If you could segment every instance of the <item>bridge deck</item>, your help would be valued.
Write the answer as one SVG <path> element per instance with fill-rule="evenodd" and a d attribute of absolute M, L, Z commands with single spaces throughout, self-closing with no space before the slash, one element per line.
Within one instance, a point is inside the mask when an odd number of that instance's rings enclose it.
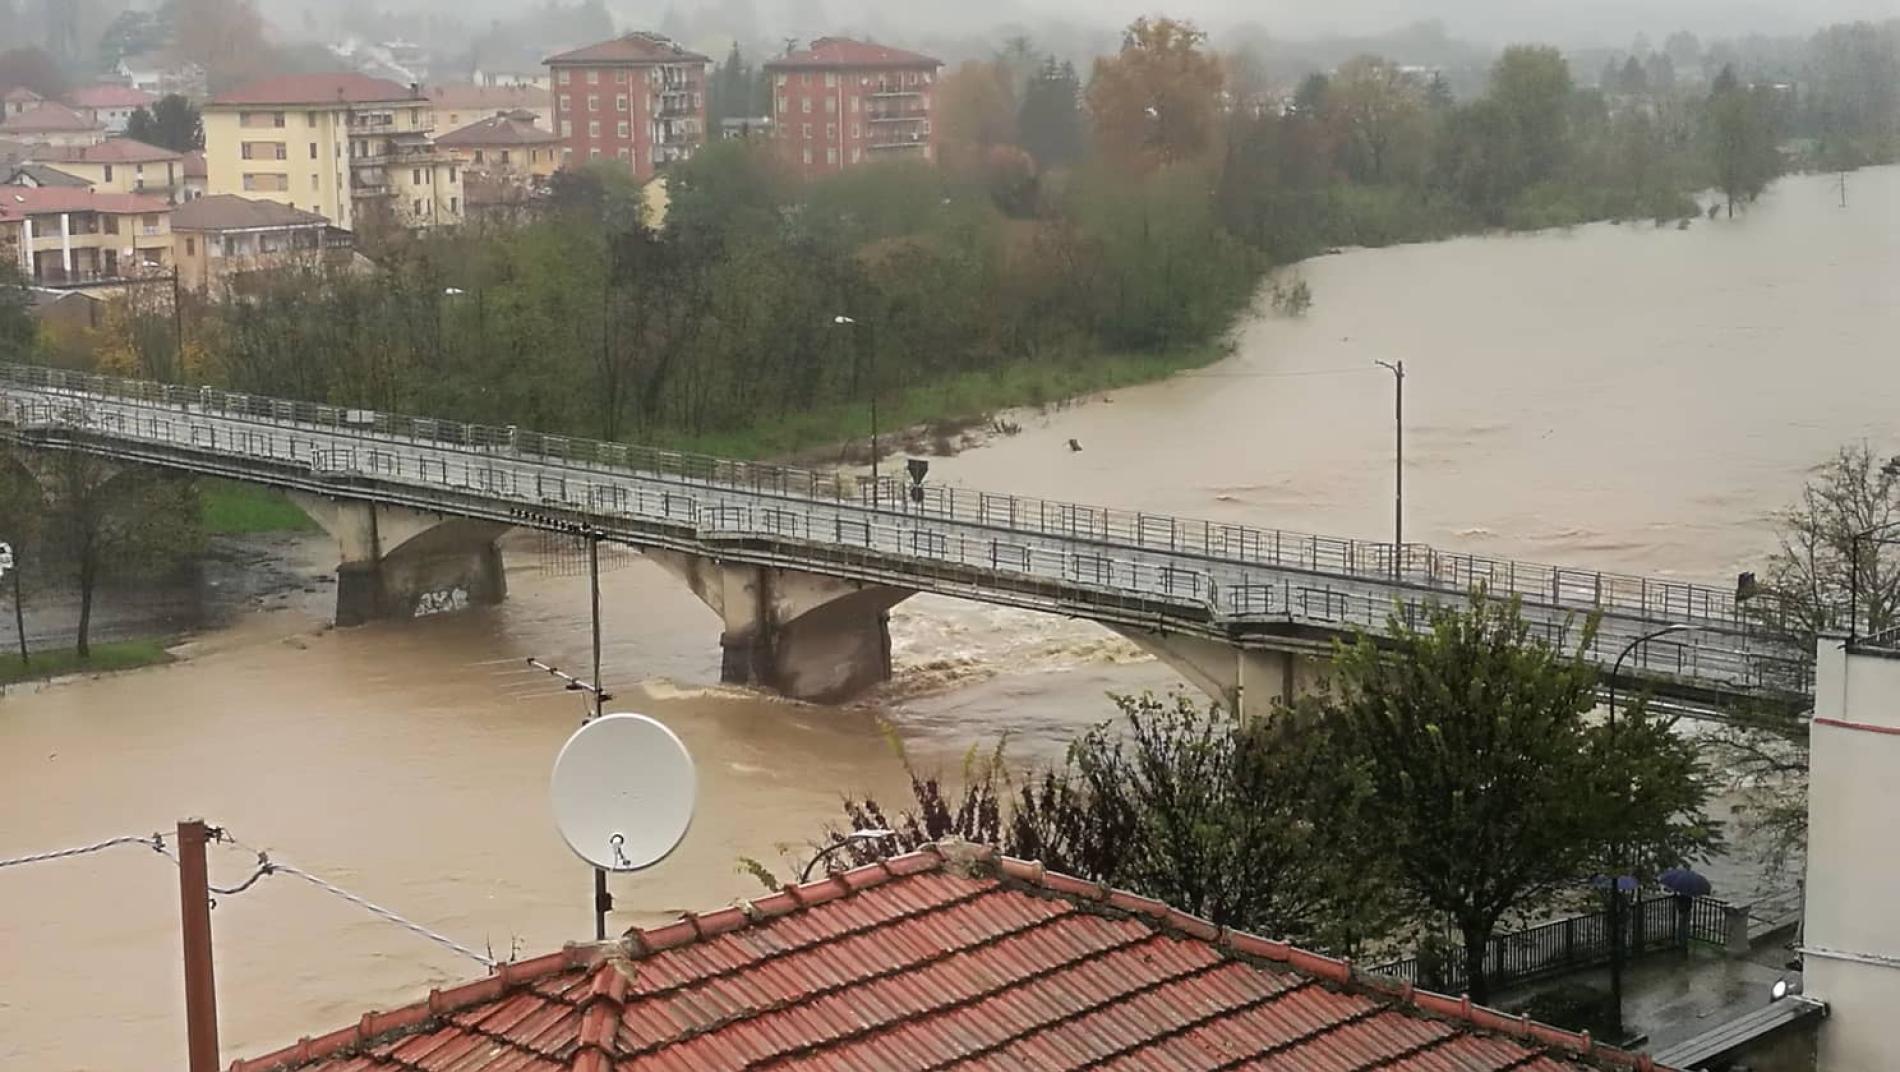
<path fill-rule="evenodd" d="M 1482 583 L 1495 595 L 1518 595 L 1533 626 L 1555 643 L 1580 634 L 1585 615 L 1601 612 L 1601 627 L 1586 656 L 1606 665 L 1635 637 L 1674 622 L 1698 627 L 1645 644 L 1625 662 L 1626 675 L 1691 706 L 1720 704 L 1749 695 L 1793 700 L 1805 686 L 1805 661 L 1758 625 L 1728 590 L 1694 584 L 1449 553 L 1422 545 L 1393 545 L 931 486 L 920 502 L 908 502 L 898 479 L 871 484 L 812 471 L 170 385 L 87 376 L 30 366 L 0 366 L 0 414 L 17 438 L 147 463 L 337 496 L 546 527 L 558 519 L 583 520 L 627 543 L 775 565 L 1116 623 L 1217 637 L 1240 645 L 1299 649 L 1352 630 L 1384 632 L 1389 614 L 1422 623 L 1425 609 Z"/>

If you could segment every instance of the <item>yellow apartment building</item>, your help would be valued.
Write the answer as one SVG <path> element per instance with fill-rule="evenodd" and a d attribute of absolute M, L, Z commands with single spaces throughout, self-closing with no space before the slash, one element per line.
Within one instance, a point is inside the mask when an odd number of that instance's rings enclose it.
<path fill-rule="evenodd" d="M 122 136 L 91 145 L 37 146 L 29 153 L 28 162 L 48 165 L 62 172 L 85 180 L 100 192 L 147 194 L 177 201 L 184 182 L 184 155 Z"/>
<path fill-rule="evenodd" d="M 434 145 L 434 109 L 419 90 L 358 74 L 285 75 L 242 86 L 212 98 L 204 108 L 206 193 L 265 199 L 315 213 L 348 230 L 384 217 L 411 228 L 457 223 L 463 216 L 462 164 Z"/>
<path fill-rule="evenodd" d="M 56 287 L 103 284 L 171 270 L 172 261 L 171 205 L 165 199 L 146 195 L 100 192 L 85 188 L 61 186 L 36 187 L 0 186 L 0 256 L 19 264 L 31 284 Z"/>

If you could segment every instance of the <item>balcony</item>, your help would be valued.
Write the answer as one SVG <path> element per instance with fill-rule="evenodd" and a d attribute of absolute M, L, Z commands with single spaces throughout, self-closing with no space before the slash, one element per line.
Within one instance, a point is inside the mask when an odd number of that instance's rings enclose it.
<path fill-rule="evenodd" d="M 872 87 L 870 95 L 874 98 L 890 98 L 913 97 L 922 96 L 926 87 L 922 85 L 906 86 L 901 84 L 880 82 Z"/>
<path fill-rule="evenodd" d="M 929 144 L 929 137 L 922 133 L 890 132 L 866 143 L 866 148 L 872 151 L 886 151 L 916 149 L 926 149 Z"/>
<path fill-rule="evenodd" d="M 867 113 L 867 121 L 874 124 L 881 123 L 897 123 L 923 121 L 929 119 L 929 114 L 926 110 L 920 108 L 897 111 L 889 110 L 872 111 Z"/>

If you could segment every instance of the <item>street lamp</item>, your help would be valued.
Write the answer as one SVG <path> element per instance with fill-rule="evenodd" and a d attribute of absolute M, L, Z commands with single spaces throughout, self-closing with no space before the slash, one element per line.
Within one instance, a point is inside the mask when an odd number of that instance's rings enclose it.
<path fill-rule="evenodd" d="M 1403 552 L 1403 387 L 1405 376 L 1404 361 L 1389 362 L 1375 359 L 1375 364 L 1390 370 L 1395 375 L 1395 499 L 1393 553 L 1393 571 L 1395 579 L 1400 575 Z"/>
<path fill-rule="evenodd" d="M 846 834 L 837 842 L 817 853 L 804 867 L 801 871 L 799 880 L 801 884 L 807 882 L 814 867 L 821 861 L 845 847 L 867 841 L 876 841 L 894 836 L 894 832 L 886 829 L 871 828 L 852 831 Z"/>
<path fill-rule="evenodd" d="M 1620 1032 L 1622 1025 L 1623 995 L 1623 941 L 1621 911 L 1623 896 L 1621 885 L 1621 845 L 1611 845 L 1609 887 L 1610 898 L 1609 913 L 1610 967 L 1612 996 L 1615 1012 L 1615 1023 Z M 1616 685 L 1624 659 L 1641 646 L 1660 637 L 1697 630 L 1702 627 L 1681 623 L 1674 623 L 1635 638 L 1625 646 L 1614 661 L 1607 692 L 1607 726 L 1613 740 L 1616 734 Z"/>
<path fill-rule="evenodd" d="M 873 510 L 878 509 L 880 496 L 878 473 L 879 444 L 877 406 L 877 371 L 875 346 L 871 344 L 868 348 L 868 368 L 871 430 L 871 465 Z M 840 314 L 833 317 L 834 325 L 855 327 L 863 325 L 852 317 Z"/>

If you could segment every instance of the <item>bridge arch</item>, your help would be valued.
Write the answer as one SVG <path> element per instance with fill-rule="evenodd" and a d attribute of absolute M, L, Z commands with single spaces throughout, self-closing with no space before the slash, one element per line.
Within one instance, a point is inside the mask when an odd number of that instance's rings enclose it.
<path fill-rule="evenodd" d="M 412 617 L 420 612 L 499 603 L 506 595 L 505 572 L 497 540 L 509 527 L 495 522 L 374 503 L 292 492 L 289 498 L 333 538 L 338 546 L 336 623 L 340 626 L 358 625 L 374 619 Z"/>

